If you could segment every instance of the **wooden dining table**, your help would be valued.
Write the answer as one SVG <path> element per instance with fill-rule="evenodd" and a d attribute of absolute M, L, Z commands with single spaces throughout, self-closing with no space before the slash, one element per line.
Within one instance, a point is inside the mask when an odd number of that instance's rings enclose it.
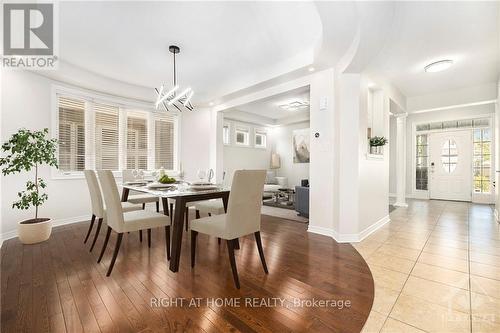
<path fill-rule="evenodd" d="M 129 184 L 125 183 L 123 186 L 121 200 L 123 202 L 127 202 L 130 191 L 136 191 L 159 197 L 162 201 L 164 214 L 167 215 L 174 213 L 173 225 L 171 238 L 171 256 L 169 265 L 169 269 L 173 272 L 177 272 L 179 267 L 182 243 L 184 216 L 186 208 L 186 203 L 191 202 L 222 198 L 225 212 L 227 208 L 230 190 L 222 187 L 208 190 L 193 190 L 186 184 L 177 184 L 169 189 L 149 188 L 146 184 L 142 185 L 136 184 Z M 175 212 L 169 212 L 168 198 L 175 200 Z"/>

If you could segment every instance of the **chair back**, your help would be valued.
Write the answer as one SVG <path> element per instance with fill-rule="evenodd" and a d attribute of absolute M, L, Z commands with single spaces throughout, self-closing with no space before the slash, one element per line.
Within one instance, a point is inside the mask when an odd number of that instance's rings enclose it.
<path fill-rule="evenodd" d="M 130 181 L 134 181 L 135 180 L 133 175 L 133 171 L 135 170 L 129 169 L 125 169 L 123 170 L 122 171 L 122 182 L 125 183 Z"/>
<path fill-rule="evenodd" d="M 122 207 L 115 179 L 111 171 L 109 170 L 101 170 L 97 171 L 102 190 L 103 195 L 106 206 L 106 212 L 107 224 L 116 231 L 122 231 L 124 224 L 124 220 Z"/>
<path fill-rule="evenodd" d="M 234 174 L 229 198 L 225 229 L 225 235 L 230 239 L 253 233 L 260 230 L 262 198 L 266 174 L 266 170 L 236 170 Z"/>
<path fill-rule="evenodd" d="M 100 187 L 94 170 L 84 170 L 85 177 L 88 187 L 91 199 L 92 213 L 94 215 L 98 218 L 104 218 L 105 211 L 104 210 L 104 206 L 103 199 Z"/>

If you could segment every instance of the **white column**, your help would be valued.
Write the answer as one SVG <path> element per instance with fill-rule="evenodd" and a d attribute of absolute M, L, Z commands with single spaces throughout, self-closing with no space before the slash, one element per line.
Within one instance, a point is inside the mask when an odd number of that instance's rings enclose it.
<path fill-rule="evenodd" d="M 396 115 L 396 122 L 397 120 L 396 151 L 396 180 L 397 178 L 396 189 L 397 197 L 394 206 L 403 207 L 407 207 L 406 198 L 406 120 L 407 114 Z"/>

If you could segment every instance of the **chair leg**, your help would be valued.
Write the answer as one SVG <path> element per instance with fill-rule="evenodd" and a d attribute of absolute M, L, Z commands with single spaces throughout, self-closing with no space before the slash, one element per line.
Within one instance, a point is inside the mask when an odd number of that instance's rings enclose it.
<path fill-rule="evenodd" d="M 156 201 L 156 212 L 160 213 L 159 212 L 159 208 L 160 210 L 159 205 L 159 201 L 160 200 Z"/>
<path fill-rule="evenodd" d="M 237 289 L 240 289 L 240 286 L 238 274 L 236 264 L 234 252 L 234 244 L 235 246 L 234 240 L 228 240 L 226 241 L 227 245 L 229 258 L 233 275 L 234 282 Z"/>
<path fill-rule="evenodd" d="M 218 243 L 220 246 L 221 242 L 221 238 L 218 238 Z"/>
<path fill-rule="evenodd" d="M 96 216 L 93 213 L 92 215 L 88 231 L 85 238 L 84 243 L 84 245 L 87 241 L 89 237 L 95 221 Z"/>
<path fill-rule="evenodd" d="M 148 243 L 148 248 L 151 248 L 151 229 L 147 229 Z"/>
<path fill-rule="evenodd" d="M 92 251 L 94 247 L 100 231 L 103 219 L 104 218 L 99 218 L 98 221 L 96 232 L 94 237 L 93 242 L 89 251 L 89 252 L 93 252 Z"/>
<path fill-rule="evenodd" d="M 142 209 L 145 210 L 145 203 L 142 203 Z"/>
<path fill-rule="evenodd" d="M 120 247 L 123 235 L 123 233 L 118 233 L 118 235 L 114 251 L 112 259 L 108 270 L 106 276 L 110 276 L 110 275 L 112 271 L 118 254 Z"/>
<path fill-rule="evenodd" d="M 165 227 L 165 238 L 166 246 L 167 256 L 167 260 L 170 260 L 170 226 L 168 225 L 166 226 Z"/>
<path fill-rule="evenodd" d="M 238 250 L 240 249 L 240 245 L 239 240 L 237 237 L 235 240 L 234 238 L 234 249 Z"/>
<path fill-rule="evenodd" d="M 196 219 L 199 219 L 200 217 L 200 212 L 197 208 L 196 210 Z"/>
<path fill-rule="evenodd" d="M 110 237 L 111 231 L 112 230 L 111 227 L 108 226 L 106 235 L 100 255 L 97 262 L 100 263 L 103 256 L 105 252 L 107 245 L 108 242 Z"/>
<path fill-rule="evenodd" d="M 140 241 L 142 244 L 143 239 L 143 235 L 142 230 L 139 230 L 139 235 Z"/>
<path fill-rule="evenodd" d="M 194 267 L 195 265 L 195 259 L 196 245 L 196 241 L 198 233 L 197 231 L 191 230 L 191 267 Z"/>
<path fill-rule="evenodd" d="M 185 212 L 185 229 L 187 233 L 188 230 L 189 214 L 189 207 L 186 207 Z"/>
<path fill-rule="evenodd" d="M 254 233 L 255 238 L 259 253 L 260 258 L 262 263 L 263 268 L 266 274 L 268 274 L 268 270 L 266 262 L 264 255 L 262 244 L 261 240 L 260 231 L 258 231 Z"/>
<path fill-rule="evenodd" d="M 172 226 L 174 213 L 173 206 L 174 206 L 173 203 L 170 203 L 170 223 Z"/>

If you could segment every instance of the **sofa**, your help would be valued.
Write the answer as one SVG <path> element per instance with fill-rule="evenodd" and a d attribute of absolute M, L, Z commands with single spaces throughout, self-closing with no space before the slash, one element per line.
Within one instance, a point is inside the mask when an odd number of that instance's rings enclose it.
<path fill-rule="evenodd" d="M 295 189 L 295 209 L 299 216 L 307 217 L 308 219 L 309 215 L 309 186 L 296 186 Z"/>
<path fill-rule="evenodd" d="M 287 188 L 287 178 L 285 177 L 277 177 L 273 171 L 268 171 L 266 175 L 266 178 L 264 186 L 264 196 L 269 196 L 273 194 L 278 191 L 278 190 L 283 188 Z"/>

